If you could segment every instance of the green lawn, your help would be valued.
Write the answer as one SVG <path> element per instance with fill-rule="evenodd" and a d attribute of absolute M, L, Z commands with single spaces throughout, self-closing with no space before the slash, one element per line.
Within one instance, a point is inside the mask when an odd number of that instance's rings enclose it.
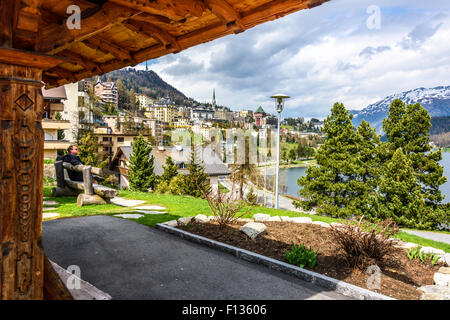
<path fill-rule="evenodd" d="M 210 209 L 206 200 L 193 197 L 128 191 L 119 191 L 119 196 L 128 199 L 143 200 L 149 204 L 160 205 L 167 208 L 167 214 L 154 215 L 150 214 L 146 215 L 134 221 L 147 226 L 153 227 L 158 223 L 177 219 L 181 217 L 195 216 L 199 214 L 212 215 Z M 51 212 L 58 212 L 62 218 L 97 215 L 112 215 L 120 213 L 135 213 L 132 209 L 111 204 L 103 205 L 93 205 L 82 207 L 76 206 L 76 197 L 63 197 L 51 198 L 51 186 L 44 186 L 44 196 L 51 200 L 58 201 L 59 205 L 49 205 L 43 207 L 58 207 Z M 305 214 L 297 212 L 261 207 L 256 207 L 244 218 L 251 218 L 253 214 L 258 213 L 270 214 L 272 216 L 309 217 L 314 221 L 321 221 L 329 223 L 336 222 L 343 222 L 343 220 L 329 217 Z M 416 243 L 422 246 L 429 246 L 440 249 L 450 253 L 450 245 L 445 243 L 435 241 L 426 239 L 403 232 L 399 232 L 395 237 L 403 241 Z"/>

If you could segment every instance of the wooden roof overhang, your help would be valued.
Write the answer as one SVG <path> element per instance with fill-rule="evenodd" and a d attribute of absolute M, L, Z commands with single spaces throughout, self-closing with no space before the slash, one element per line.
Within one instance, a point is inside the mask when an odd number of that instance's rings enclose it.
<path fill-rule="evenodd" d="M 2 0 L 0 18 L 0 46 L 41 53 L 66 58 L 65 62 L 44 71 L 42 80 L 51 88 L 101 74 L 163 56 L 167 54 L 179 52 L 187 48 L 231 34 L 237 34 L 264 22 L 276 19 L 300 10 L 312 8 L 330 0 L 139 0 Z M 67 12 L 69 6 L 76 4 L 81 10 L 80 29 L 68 29 L 66 23 L 71 14 Z M 13 25 L 8 25 L 6 17 L 14 17 Z M 0 61 L 2 55 L 7 54 L 0 52 Z M 7 34 L 12 34 L 12 40 Z"/>

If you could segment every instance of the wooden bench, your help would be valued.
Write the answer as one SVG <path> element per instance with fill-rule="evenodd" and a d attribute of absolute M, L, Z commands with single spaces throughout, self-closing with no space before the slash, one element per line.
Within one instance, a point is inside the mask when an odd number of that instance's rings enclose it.
<path fill-rule="evenodd" d="M 80 206 L 91 204 L 104 204 L 109 203 L 111 199 L 118 195 L 118 191 L 108 187 L 93 183 L 92 172 L 96 174 L 100 175 L 100 169 L 89 166 L 80 165 L 74 166 L 69 163 L 59 160 L 54 163 L 56 173 L 57 187 L 52 189 L 52 197 L 63 196 L 78 196 L 77 201 L 77 205 Z M 67 173 L 67 170 L 82 172 L 83 176 L 83 181 L 74 181 L 70 179 Z"/>

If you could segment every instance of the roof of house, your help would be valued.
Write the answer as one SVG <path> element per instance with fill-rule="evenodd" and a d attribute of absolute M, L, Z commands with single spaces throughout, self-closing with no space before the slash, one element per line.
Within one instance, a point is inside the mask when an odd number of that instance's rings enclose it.
<path fill-rule="evenodd" d="M 42 94 L 44 99 L 67 99 L 66 91 L 64 86 L 59 86 L 59 87 L 48 89 L 42 88 Z"/>
<path fill-rule="evenodd" d="M 265 113 L 265 112 L 261 106 L 259 106 L 259 108 L 254 112 L 257 113 Z"/>
<path fill-rule="evenodd" d="M 177 165 L 182 163 L 186 164 L 190 163 L 191 149 L 190 147 L 185 147 L 180 151 L 173 147 L 163 147 L 165 148 L 164 152 L 153 147 L 152 154 L 155 158 L 154 165 L 154 171 L 156 175 L 160 175 L 164 172 L 163 166 L 165 163 L 167 157 L 171 156 L 173 160 Z M 212 149 L 211 147 L 202 148 L 198 155 L 200 160 L 202 161 L 205 169 L 205 173 L 210 176 L 229 175 L 230 171 L 228 168 L 219 157 Z M 186 169 L 180 169 L 178 172 L 187 173 Z"/>

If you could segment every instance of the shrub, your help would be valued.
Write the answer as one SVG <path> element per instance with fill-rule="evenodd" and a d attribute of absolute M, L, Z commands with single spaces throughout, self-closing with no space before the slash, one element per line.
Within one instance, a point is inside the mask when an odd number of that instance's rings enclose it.
<path fill-rule="evenodd" d="M 254 204 L 248 204 L 243 201 L 233 200 L 233 196 L 235 193 L 234 183 L 232 190 L 227 195 L 219 191 L 215 192 L 204 192 L 203 196 L 207 201 L 214 216 L 219 225 L 223 227 L 224 226 L 234 222 L 241 217 L 249 213 L 254 206 Z"/>
<path fill-rule="evenodd" d="M 289 263 L 299 266 L 302 268 L 305 266 L 309 266 L 311 269 L 315 267 L 317 263 L 317 258 L 318 250 L 314 251 L 311 247 L 308 249 L 302 244 L 299 246 L 292 244 L 292 248 L 285 253 L 285 257 Z"/>
<path fill-rule="evenodd" d="M 257 196 L 254 191 L 253 187 L 251 187 L 246 197 L 248 202 L 254 204 L 256 204 L 258 199 Z"/>
<path fill-rule="evenodd" d="M 176 195 L 182 195 L 186 194 L 186 175 L 182 174 L 179 174 L 171 179 L 168 189 L 169 193 Z"/>
<path fill-rule="evenodd" d="M 397 233 L 399 229 L 397 225 L 390 218 L 381 222 L 372 224 L 362 222 L 364 215 L 359 220 L 355 226 L 354 224 L 355 218 L 342 226 L 332 226 L 330 230 L 336 244 L 344 253 L 344 257 L 349 267 L 364 269 L 375 263 L 382 265 L 387 263 L 397 249 L 395 246 L 397 241 L 389 238 Z"/>
<path fill-rule="evenodd" d="M 159 182 L 155 191 L 157 193 L 164 194 L 169 192 L 169 185 L 168 181 L 164 180 L 163 180 Z"/>

